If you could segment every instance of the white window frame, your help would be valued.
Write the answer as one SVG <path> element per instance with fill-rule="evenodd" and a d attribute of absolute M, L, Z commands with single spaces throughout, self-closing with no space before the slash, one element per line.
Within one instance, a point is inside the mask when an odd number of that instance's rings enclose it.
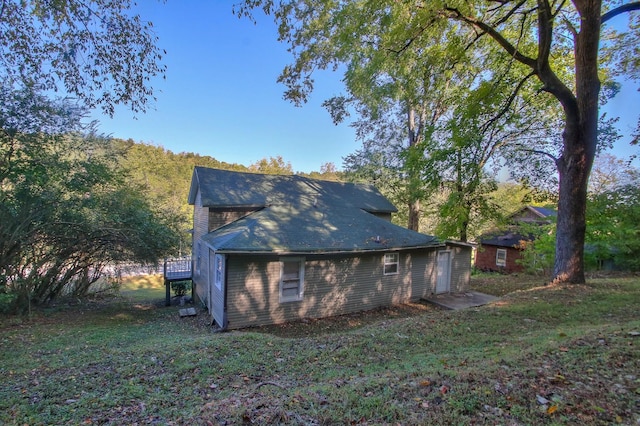
<path fill-rule="evenodd" d="M 280 269 L 279 292 L 279 299 L 280 303 L 301 301 L 304 297 L 304 283 L 305 261 L 305 257 L 289 257 L 280 259 Z M 298 263 L 298 273 L 297 277 L 289 277 L 285 276 L 285 263 Z M 297 282 L 297 294 L 293 295 L 285 295 L 283 294 L 285 290 L 291 289 L 291 284 Z"/>
<path fill-rule="evenodd" d="M 399 262 L 400 258 L 399 256 L 399 252 L 393 252 L 391 253 L 385 253 L 383 259 L 383 271 L 384 275 L 397 275 L 399 272 Z"/>
<path fill-rule="evenodd" d="M 496 250 L 496 266 L 502 267 L 506 267 L 507 257 L 507 250 L 505 249 L 500 249 L 500 248 Z"/>
<path fill-rule="evenodd" d="M 196 252 L 196 275 L 200 276 L 201 274 L 202 253 L 202 245 L 201 241 L 197 241 Z"/>

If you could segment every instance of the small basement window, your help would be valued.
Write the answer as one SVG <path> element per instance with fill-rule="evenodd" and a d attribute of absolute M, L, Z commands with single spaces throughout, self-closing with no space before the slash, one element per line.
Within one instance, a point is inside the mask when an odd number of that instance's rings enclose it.
<path fill-rule="evenodd" d="M 507 254 L 507 250 L 505 249 L 497 249 L 496 254 L 496 266 L 504 267 L 506 266 Z"/>
<path fill-rule="evenodd" d="M 399 268 L 399 253 L 388 253 L 384 255 L 384 275 L 389 275 L 398 274 Z"/>
<path fill-rule="evenodd" d="M 279 293 L 280 302 L 284 302 L 299 301 L 303 299 L 304 279 L 304 270 L 305 258 L 287 258 L 280 261 L 281 267 L 281 275 Z"/>

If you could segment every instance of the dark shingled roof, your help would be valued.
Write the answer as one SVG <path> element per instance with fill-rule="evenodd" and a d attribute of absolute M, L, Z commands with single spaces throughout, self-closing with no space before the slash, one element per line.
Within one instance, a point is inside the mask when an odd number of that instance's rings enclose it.
<path fill-rule="evenodd" d="M 526 207 L 533 211 L 542 218 L 552 217 L 556 217 L 557 216 L 557 212 L 555 210 L 543 207 L 529 206 Z"/>
<path fill-rule="evenodd" d="M 295 175 L 288 176 L 238 172 L 200 167 L 195 167 L 189 195 L 189 203 L 194 205 L 197 189 L 201 191 L 202 203 L 203 207 L 229 208 L 250 207 L 266 207 L 271 205 L 296 204 L 302 199 L 331 199 L 335 202 L 352 205 L 370 212 L 381 213 L 390 213 L 398 211 L 374 186 L 370 185 L 317 180 Z"/>
<path fill-rule="evenodd" d="M 525 206 L 510 216 L 514 223 L 504 230 L 494 230 L 484 234 L 479 237 L 481 245 L 489 245 L 503 247 L 516 247 L 520 246 L 521 241 L 533 241 L 536 237 L 531 234 L 522 234 L 519 230 L 518 223 L 542 224 L 546 221 L 538 220 L 530 220 L 519 218 L 523 213 L 531 212 L 538 218 L 543 219 L 556 216 L 557 212 L 552 209 L 542 207 L 530 206 Z"/>
<path fill-rule="evenodd" d="M 480 240 L 481 245 L 489 245 L 501 247 L 512 247 L 516 248 L 520 245 L 521 241 L 532 241 L 534 236 L 528 235 L 524 235 L 517 233 L 508 231 L 504 231 L 501 233 L 487 234 L 483 236 Z"/>
<path fill-rule="evenodd" d="M 260 208 L 256 212 L 211 232 L 203 237 L 204 241 L 219 252 L 304 253 L 316 253 L 389 250 L 416 247 L 428 247 L 441 245 L 437 238 L 406 229 L 370 213 L 389 213 L 397 210 L 374 186 L 316 180 L 297 176 L 282 176 L 232 172 L 198 167 L 195 171 L 189 198 L 190 203 L 194 203 L 199 184 L 203 206 L 228 208 L 239 207 Z"/>

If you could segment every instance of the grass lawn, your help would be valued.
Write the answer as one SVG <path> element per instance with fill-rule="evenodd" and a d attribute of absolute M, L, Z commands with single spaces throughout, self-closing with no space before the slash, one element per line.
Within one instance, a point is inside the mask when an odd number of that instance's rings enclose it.
<path fill-rule="evenodd" d="M 613 424 L 640 425 L 640 277 L 603 277 L 590 279 L 586 285 L 564 286 L 542 286 L 542 279 L 525 276 L 474 276 L 472 288 L 502 297 L 491 305 L 460 311 L 447 311 L 419 303 L 334 318 L 214 334 L 203 311 L 197 317 L 179 318 L 176 306 L 164 307 L 164 288 L 160 277 L 140 277 L 127 281 L 117 296 L 68 301 L 35 312 L 30 318 L 0 316 L 0 424 L 16 425 L 57 424 L 155 424 L 166 425 L 271 424 L 316 425 L 352 424 L 452 425 L 483 424 L 516 425 Z"/>

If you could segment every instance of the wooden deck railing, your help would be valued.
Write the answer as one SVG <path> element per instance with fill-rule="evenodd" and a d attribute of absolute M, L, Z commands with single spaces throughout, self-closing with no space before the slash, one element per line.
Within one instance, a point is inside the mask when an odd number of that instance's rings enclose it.
<path fill-rule="evenodd" d="M 170 281 L 187 280 L 192 278 L 192 262 L 190 257 L 181 257 L 183 258 L 165 259 L 164 264 L 164 279 Z"/>
<path fill-rule="evenodd" d="M 192 262 L 191 257 L 180 257 L 182 258 L 166 259 L 165 258 L 163 272 L 164 270 L 164 282 L 166 289 L 166 300 L 165 302 L 166 306 L 170 306 L 170 294 L 171 282 L 187 280 L 192 280 Z"/>

